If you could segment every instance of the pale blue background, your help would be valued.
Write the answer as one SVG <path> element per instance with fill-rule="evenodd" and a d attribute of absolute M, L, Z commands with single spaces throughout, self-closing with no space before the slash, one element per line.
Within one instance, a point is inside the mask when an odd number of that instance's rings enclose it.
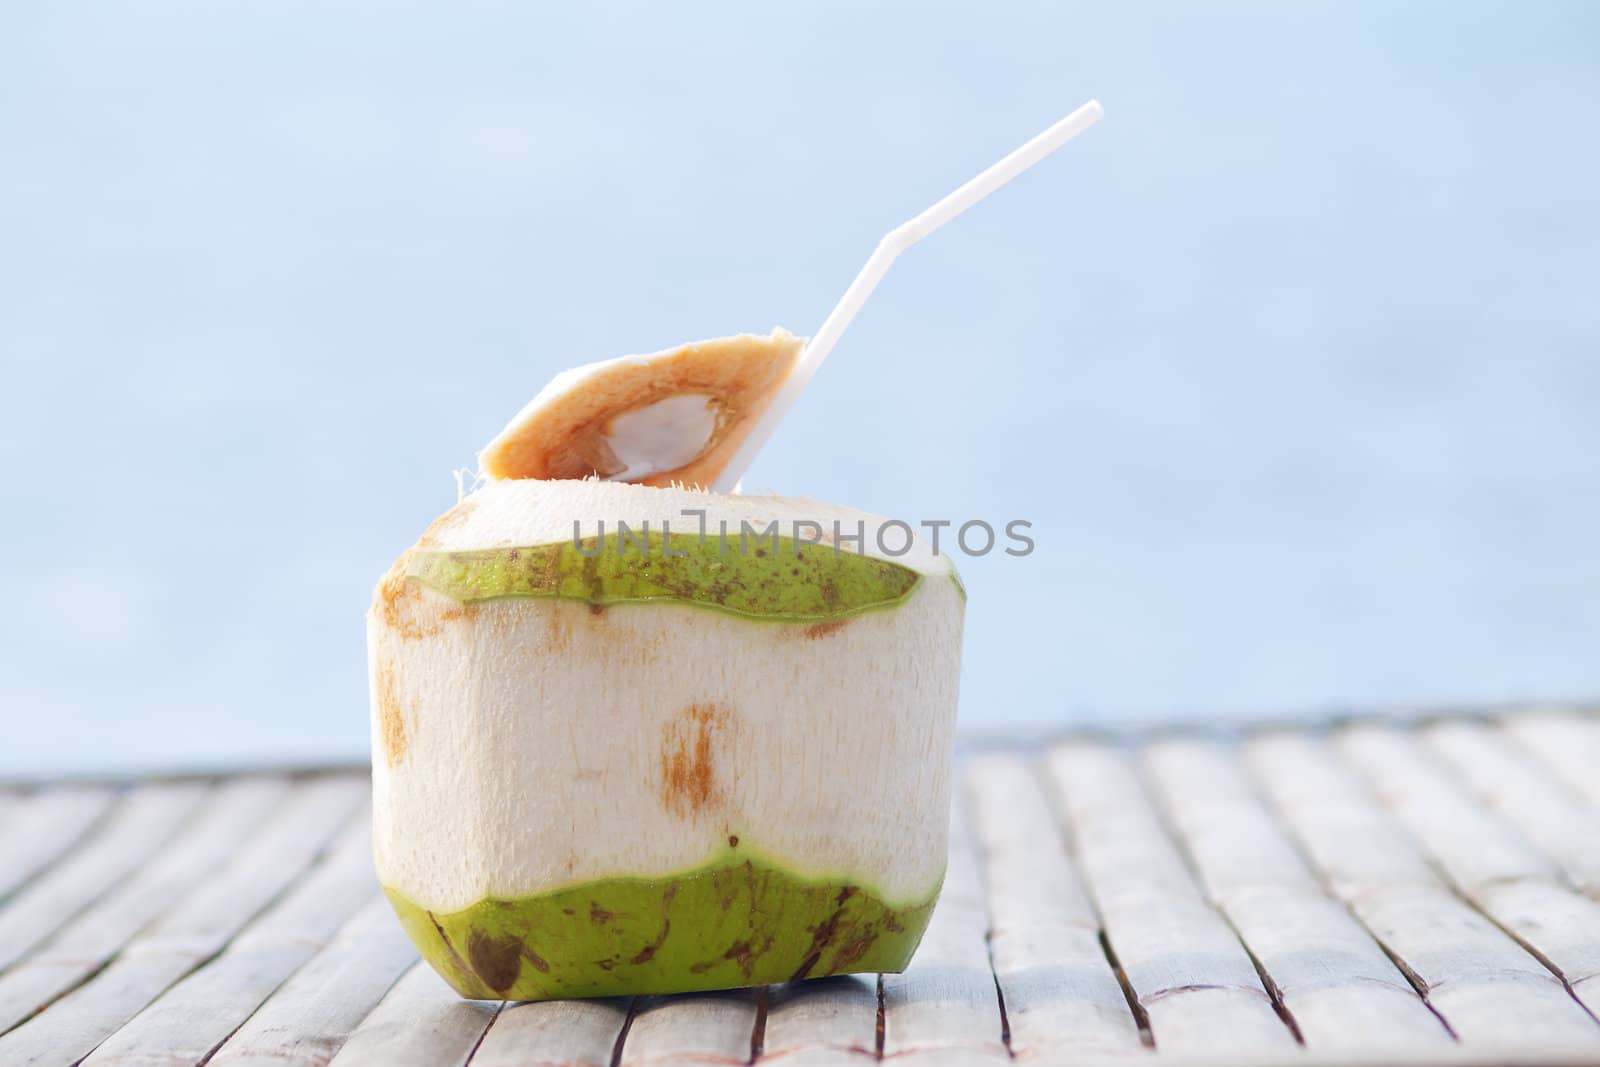
<path fill-rule="evenodd" d="M 1283 714 L 1343 706 L 1600 693 L 1600 6 L 1580 3 L 1151 5 L 845 4 L 599 5 L 163 2 L 20 1 L 0 6 L 0 538 L 8 610 L 0 624 L 0 772 L 360 755 L 367 741 L 361 616 L 376 575 L 455 496 L 451 475 L 555 371 L 570 364 L 737 330 L 814 329 L 881 233 L 1092 94 L 1109 110 L 1100 128 L 900 261 L 754 471 L 753 483 L 907 517 L 1032 519 L 1040 546 L 1032 558 L 972 560 L 963 713 L 967 726 Z"/>

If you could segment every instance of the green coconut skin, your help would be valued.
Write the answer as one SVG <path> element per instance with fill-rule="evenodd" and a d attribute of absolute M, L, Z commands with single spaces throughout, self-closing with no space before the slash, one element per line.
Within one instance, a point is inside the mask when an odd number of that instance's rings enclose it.
<path fill-rule="evenodd" d="M 804 880 L 774 863 L 731 850 L 707 866 L 661 878 L 609 878 L 515 899 L 487 898 L 461 911 L 442 913 L 424 909 L 393 888 L 385 890 L 405 929 L 430 965 L 465 998 L 527 1000 L 688 992 L 732 988 L 851 973 L 902 971 L 910 960 L 928 923 L 939 889 L 911 906 L 892 907 L 852 880 Z"/>
<path fill-rule="evenodd" d="M 910 596 L 923 576 L 912 568 L 831 546 L 780 537 L 752 538 L 743 547 L 737 534 L 730 533 L 725 546 L 716 536 L 649 533 L 647 550 L 634 538 L 608 534 L 602 543 L 594 538 L 533 546 L 462 551 L 418 550 L 411 559 L 406 576 L 462 604 L 508 598 L 566 599 L 601 606 L 631 603 L 680 602 L 760 620 L 816 623 L 898 606 Z"/>

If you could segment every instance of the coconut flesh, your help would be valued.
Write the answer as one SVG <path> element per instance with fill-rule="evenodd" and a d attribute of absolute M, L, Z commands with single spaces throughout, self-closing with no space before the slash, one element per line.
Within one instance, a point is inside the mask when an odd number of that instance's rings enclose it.
<path fill-rule="evenodd" d="M 780 328 L 765 337 L 746 334 L 695 343 L 644 356 L 631 356 L 578 367 L 558 374 L 479 455 L 483 473 L 493 479 L 569 479 L 589 477 L 651 485 L 711 485 L 771 400 L 800 353 L 802 340 Z"/>
<path fill-rule="evenodd" d="M 692 991 L 905 967 L 925 927 L 943 878 L 964 595 L 949 560 L 908 537 L 873 515 L 802 499 L 732 495 L 597 479 L 494 478 L 441 516 L 380 581 L 368 619 L 377 872 L 422 955 L 464 996 L 516 1000 Z M 684 439 L 700 431 L 687 402 L 637 438 L 629 466 L 683 465 Z"/>

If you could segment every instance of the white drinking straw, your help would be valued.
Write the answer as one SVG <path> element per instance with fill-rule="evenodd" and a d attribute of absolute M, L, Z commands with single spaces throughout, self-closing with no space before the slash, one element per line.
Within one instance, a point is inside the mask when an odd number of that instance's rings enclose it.
<path fill-rule="evenodd" d="M 713 486 L 717 492 L 734 491 L 756 456 L 898 256 L 912 246 L 1057 150 L 1103 116 L 1103 107 L 1092 99 L 915 217 L 886 234 L 815 335 L 810 340 L 770 405 L 753 427 Z"/>

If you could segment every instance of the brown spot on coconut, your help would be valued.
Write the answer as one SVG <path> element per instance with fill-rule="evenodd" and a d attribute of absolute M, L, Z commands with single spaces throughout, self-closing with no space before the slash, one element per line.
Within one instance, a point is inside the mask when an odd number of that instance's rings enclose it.
<path fill-rule="evenodd" d="M 717 750 L 730 721 L 729 712 L 713 703 L 691 705 L 666 725 L 660 749 L 661 797 L 664 808 L 682 818 L 691 818 L 720 803 L 721 798 L 716 779 Z"/>
<path fill-rule="evenodd" d="M 740 940 L 733 943 L 724 954 L 722 958 L 736 963 L 744 977 L 748 980 L 752 974 L 755 955 L 749 940 Z"/>
<path fill-rule="evenodd" d="M 534 398 L 480 454 L 481 471 L 492 479 L 579 479 L 593 476 L 654 486 L 677 484 L 711 486 L 793 368 L 804 341 L 779 328 L 766 337 L 745 334 L 688 344 L 643 356 L 633 356 L 587 365 L 562 373 Z"/>
<path fill-rule="evenodd" d="M 408 730 L 397 692 L 394 667 L 391 661 L 380 657 L 375 666 L 373 682 L 373 691 L 377 707 L 378 725 L 377 734 L 386 763 L 391 767 L 398 766 L 404 759 L 408 743 Z"/>
<path fill-rule="evenodd" d="M 479 606 L 474 603 L 472 604 L 458 605 L 447 608 L 438 613 L 437 618 L 442 623 L 474 618 L 478 612 Z M 427 636 L 431 636 L 439 631 L 439 627 L 435 627 Z"/>
<path fill-rule="evenodd" d="M 859 929 L 855 937 L 841 946 L 831 968 L 836 971 L 847 971 L 862 959 L 877 940 L 877 930 L 868 926 Z"/>
<path fill-rule="evenodd" d="M 388 627 L 409 640 L 423 636 L 422 631 L 414 616 L 415 605 L 421 596 L 421 588 L 407 576 L 416 549 L 412 548 L 402 554 L 380 580 L 374 595 L 373 612 Z"/>
<path fill-rule="evenodd" d="M 568 652 L 572 644 L 573 630 L 570 613 L 582 610 L 581 606 L 557 602 L 551 606 L 551 610 L 546 613 L 544 633 L 547 651 L 555 656 Z"/>
<path fill-rule="evenodd" d="M 817 640 L 833 636 L 839 633 L 849 622 L 848 617 L 810 624 L 803 629 L 802 634 L 808 640 Z"/>
<path fill-rule="evenodd" d="M 404 552 L 379 583 L 374 595 L 373 612 L 385 625 L 408 641 L 418 641 L 437 635 L 445 623 L 473 618 L 478 610 L 477 603 L 461 604 L 432 594 L 408 574 L 420 544 Z"/>
<path fill-rule="evenodd" d="M 671 932 L 670 908 L 678 890 L 677 883 L 670 883 L 662 895 L 662 925 L 656 937 L 642 948 L 629 962 L 636 966 L 641 966 L 650 962 L 665 944 Z"/>
<path fill-rule="evenodd" d="M 442 958 L 429 953 L 430 959 L 437 960 L 436 969 L 453 984 L 462 995 L 477 998 L 486 998 L 491 992 L 473 970 L 467 960 L 462 957 L 437 917 L 431 911 L 425 913 L 433 935 L 437 938 L 437 944 L 442 945 L 446 954 Z M 413 937 L 425 951 L 431 947 L 427 939 Z"/>
<path fill-rule="evenodd" d="M 498 993 L 510 989 L 520 975 L 523 950 L 521 942 L 512 937 L 495 938 L 475 930 L 468 937 L 468 958 L 473 970 L 489 988 Z"/>

